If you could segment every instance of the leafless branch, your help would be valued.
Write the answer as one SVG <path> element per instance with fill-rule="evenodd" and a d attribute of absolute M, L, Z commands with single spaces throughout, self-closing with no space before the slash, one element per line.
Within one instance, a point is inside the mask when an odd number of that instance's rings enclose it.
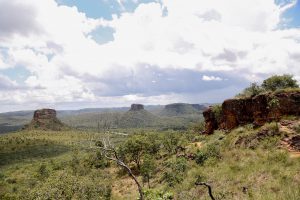
<path fill-rule="evenodd" d="M 195 185 L 203 185 L 207 187 L 208 188 L 208 192 L 211 199 L 214 200 L 215 200 L 215 199 L 212 193 L 212 187 L 208 184 L 204 182 L 196 182 Z"/>
<path fill-rule="evenodd" d="M 141 185 L 132 171 L 119 157 L 117 152 L 113 145 L 111 143 L 109 139 L 109 138 L 102 140 L 102 145 L 100 146 L 96 146 L 99 148 L 106 158 L 115 162 L 120 166 L 124 168 L 128 173 L 130 177 L 134 180 L 138 188 L 139 193 L 140 197 L 140 200 L 144 200 L 143 189 Z"/>

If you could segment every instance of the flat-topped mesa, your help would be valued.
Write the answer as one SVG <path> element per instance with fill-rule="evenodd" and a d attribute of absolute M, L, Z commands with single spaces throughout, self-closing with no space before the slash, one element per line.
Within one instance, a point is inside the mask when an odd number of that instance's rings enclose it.
<path fill-rule="evenodd" d="M 137 111 L 144 110 L 144 105 L 140 104 L 132 104 L 131 107 L 130 111 Z"/>
<path fill-rule="evenodd" d="M 25 129 L 29 129 L 46 130 L 51 130 L 56 131 L 63 130 L 67 128 L 67 126 L 62 123 L 56 116 L 56 111 L 53 109 L 41 109 L 35 111 L 31 123 L 25 126 Z"/>
<path fill-rule="evenodd" d="M 36 110 L 34 113 L 33 120 L 36 121 L 41 121 L 45 119 L 56 119 L 56 111 L 53 109 L 43 109 L 39 110 Z"/>
<path fill-rule="evenodd" d="M 272 94 L 263 94 L 255 96 L 251 98 L 239 99 L 231 99 L 224 101 L 219 112 L 220 113 L 215 113 L 213 108 L 210 108 L 203 112 L 206 124 L 204 134 L 212 134 L 214 130 L 219 129 L 230 130 L 240 125 L 244 125 L 252 122 L 256 126 L 261 126 L 268 122 L 275 120 L 279 120 L 282 116 L 287 115 L 291 115 L 300 116 L 300 91 L 295 92 L 284 92 Z"/>

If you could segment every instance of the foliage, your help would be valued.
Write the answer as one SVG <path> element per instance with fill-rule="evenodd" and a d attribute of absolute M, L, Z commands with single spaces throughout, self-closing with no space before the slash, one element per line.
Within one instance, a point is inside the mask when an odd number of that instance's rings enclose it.
<path fill-rule="evenodd" d="M 151 189 L 145 191 L 145 198 L 151 200 L 164 199 L 207 199 L 207 188 L 195 186 L 195 177 L 200 176 L 200 180 L 209 183 L 213 188 L 213 193 L 217 199 L 255 199 L 259 200 L 272 199 L 276 200 L 285 199 L 298 200 L 300 193 L 299 186 L 300 182 L 299 169 L 300 165 L 299 158 L 293 158 L 289 152 L 282 148 L 277 148 L 284 133 L 280 134 L 277 123 L 270 123 L 258 130 L 252 126 L 242 126 L 226 134 L 220 130 L 209 136 L 202 136 L 191 131 L 164 131 L 160 132 L 146 130 L 141 133 L 141 129 L 120 130 L 132 134 L 127 136 L 118 134 L 88 132 L 83 131 L 43 132 L 30 132 L 26 131 L 0 136 L 0 199 L 112 199 L 116 200 L 127 199 L 136 199 L 138 195 L 135 187 L 127 175 L 121 176 L 115 172 L 119 169 L 116 164 L 107 162 L 97 150 L 90 148 L 90 141 L 95 142 L 98 138 L 109 137 L 116 148 L 124 148 L 127 141 L 136 138 L 144 145 L 140 158 L 141 169 L 139 173 L 133 170 L 139 180 L 147 177 L 150 173 Z M 185 154 L 175 154 L 178 146 L 186 148 Z M 124 153 L 124 158 L 130 160 L 130 153 Z M 255 148 L 250 148 L 246 145 L 250 140 L 252 147 L 254 142 Z M 136 166 L 133 162 L 130 166 L 135 170 Z M 189 156 L 196 154 L 195 161 Z M 170 142 L 169 148 L 164 147 Z M 169 153 L 170 148 L 173 152 Z"/>
<path fill-rule="evenodd" d="M 292 75 L 288 75 L 284 74 L 286 75 L 275 75 L 268 78 L 264 80 L 262 84 L 260 85 L 257 83 L 251 83 L 249 87 L 245 88 L 240 94 L 236 95 L 237 98 L 247 98 L 255 96 L 265 92 L 273 92 L 277 93 L 282 92 L 288 92 L 299 91 L 299 86 L 297 82 L 298 81 L 294 79 Z"/>
<path fill-rule="evenodd" d="M 179 135 L 174 133 L 175 132 L 168 132 L 168 133 L 164 135 L 163 140 L 163 146 L 167 153 L 168 151 L 168 154 L 171 154 L 176 153 L 177 149 L 178 145 L 179 147 L 180 141 L 180 137 Z"/>
<path fill-rule="evenodd" d="M 167 170 L 164 172 L 163 176 L 163 180 L 165 180 L 170 187 L 174 187 L 177 184 L 181 182 L 184 178 L 185 173 L 187 169 L 187 164 L 188 164 L 186 159 L 181 157 L 182 158 L 177 158 L 174 160 L 169 161 L 166 165 L 167 166 Z"/>
<path fill-rule="evenodd" d="M 141 166 L 141 174 L 143 178 L 143 182 L 145 183 L 146 181 L 148 184 L 149 189 L 150 187 L 150 177 L 151 179 L 155 171 L 156 165 L 155 161 L 153 157 L 150 155 L 148 154 L 143 157 L 143 162 Z"/>
<path fill-rule="evenodd" d="M 222 114 L 222 105 L 221 104 L 217 104 L 217 105 L 212 106 L 212 110 L 214 114 L 215 118 L 218 122 L 220 122 Z"/>
<path fill-rule="evenodd" d="M 262 86 L 263 89 L 267 91 L 274 91 L 278 89 L 293 88 L 299 88 L 299 85 L 298 85 L 296 80 L 295 79 L 294 80 L 292 75 L 288 75 L 287 74 L 283 75 L 276 75 L 272 76 L 269 78 L 263 81 Z"/>
<path fill-rule="evenodd" d="M 214 142 L 216 143 L 209 144 L 204 148 L 197 151 L 195 158 L 196 163 L 199 165 L 203 165 L 205 162 L 207 160 L 211 158 L 215 159 L 219 159 L 221 158 L 220 149 L 218 143 Z"/>
<path fill-rule="evenodd" d="M 174 195 L 170 192 L 165 192 L 161 190 L 149 189 L 144 191 L 145 196 L 145 200 L 170 200 L 174 199 Z"/>
<path fill-rule="evenodd" d="M 119 150 L 120 154 L 123 158 L 135 163 L 138 170 L 140 170 L 142 156 L 146 154 L 150 154 L 155 155 L 159 150 L 159 145 L 155 140 L 153 137 L 149 136 L 148 137 L 143 135 L 133 135 L 122 145 L 120 146 Z"/>
<path fill-rule="evenodd" d="M 279 99 L 275 97 L 271 98 L 268 102 L 268 107 L 271 108 L 277 108 L 279 105 Z"/>
<path fill-rule="evenodd" d="M 251 83 L 249 87 L 245 88 L 242 92 L 243 93 L 238 94 L 237 97 L 250 97 L 255 96 L 261 93 L 262 91 L 263 93 L 263 90 L 259 84 L 257 83 Z"/>

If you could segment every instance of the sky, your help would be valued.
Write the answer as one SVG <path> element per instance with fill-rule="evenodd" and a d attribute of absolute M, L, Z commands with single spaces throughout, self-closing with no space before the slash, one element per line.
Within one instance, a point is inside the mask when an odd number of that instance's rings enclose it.
<path fill-rule="evenodd" d="M 151 104 L 165 104 L 178 102 L 197 103 L 217 103 L 234 96 L 246 87 L 252 82 L 260 82 L 271 75 L 278 74 L 291 74 L 300 82 L 300 2 L 293 0 L 228 0 L 224 1 L 214 0 L 55 0 L 0 0 L 0 112 L 43 108 L 70 109 L 128 106 L 133 103 Z"/>

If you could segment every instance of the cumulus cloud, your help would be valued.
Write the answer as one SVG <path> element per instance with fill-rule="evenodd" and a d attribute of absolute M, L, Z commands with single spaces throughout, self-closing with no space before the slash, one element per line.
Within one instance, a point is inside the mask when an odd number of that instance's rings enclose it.
<path fill-rule="evenodd" d="M 300 29 L 280 29 L 283 12 L 295 5 L 295 1 L 282 4 L 275 4 L 273 0 L 229 0 L 225 2 L 216 0 L 207 1 L 201 0 L 163 0 L 150 3 L 140 3 L 133 12 L 123 12 L 118 15 L 113 15 L 112 20 L 96 19 L 89 18 L 75 7 L 59 5 L 53 0 L 27 0 L 26 2 L 19 0 L 8 1 L 0 0 L 0 48 L 5 48 L 5 54 L 0 52 L 0 69 L 18 66 L 24 66 L 30 73 L 24 83 L 28 88 L 38 88 L 34 90 L 15 91 L 8 94 L 18 102 L 24 101 L 46 102 L 60 104 L 71 102 L 97 102 L 101 104 L 124 103 L 135 100 L 147 103 L 151 100 L 165 102 L 169 100 L 186 100 L 183 95 L 192 99 L 196 96 L 201 102 L 200 93 L 209 93 L 213 102 L 216 98 L 211 92 L 218 89 L 225 90 L 231 88 L 232 93 L 252 81 L 258 81 L 272 74 L 288 72 L 300 76 L 299 60 L 300 50 Z M 113 40 L 99 44 L 93 38 L 92 32 L 102 27 L 112 28 Z M 8 13 L 20 13 L 11 15 Z M 125 3 L 121 0 L 120 5 Z"/>
<path fill-rule="evenodd" d="M 0 38 L 8 35 L 9 36 L 16 34 L 20 34 L 26 36 L 32 33 L 37 33 L 41 31 L 41 27 L 39 25 L 36 20 L 36 11 L 32 5 L 27 5 L 22 3 L 22 1 L 14 0 L 7 1 L 5 0 L 0 0 Z"/>
<path fill-rule="evenodd" d="M 0 91 L 7 90 L 11 90 L 16 89 L 17 85 L 17 83 L 16 82 L 11 80 L 7 77 L 0 74 Z"/>

